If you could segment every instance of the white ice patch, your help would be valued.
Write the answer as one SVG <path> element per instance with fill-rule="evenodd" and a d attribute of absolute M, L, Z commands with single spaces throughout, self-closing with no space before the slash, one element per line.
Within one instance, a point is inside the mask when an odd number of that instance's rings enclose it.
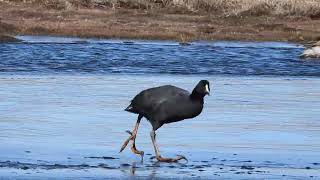
<path fill-rule="evenodd" d="M 317 46 L 313 47 L 311 49 L 307 49 L 303 52 L 302 56 L 305 57 L 309 57 L 320 58 L 320 46 Z"/>

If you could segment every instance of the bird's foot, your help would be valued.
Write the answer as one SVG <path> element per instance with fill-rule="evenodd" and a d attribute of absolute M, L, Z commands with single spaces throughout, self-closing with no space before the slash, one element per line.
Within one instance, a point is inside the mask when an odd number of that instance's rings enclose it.
<path fill-rule="evenodd" d="M 144 153 L 144 151 L 140 151 L 136 149 L 135 143 L 133 143 L 131 147 L 131 151 L 135 154 L 139 154 L 141 157 L 141 161 L 143 161 Z"/>
<path fill-rule="evenodd" d="M 178 162 L 180 160 L 184 160 L 188 162 L 187 158 L 186 157 L 181 155 L 177 155 L 177 157 L 175 158 L 166 158 L 159 156 L 156 157 L 156 159 L 160 162 L 168 162 L 166 163 Z"/>
<path fill-rule="evenodd" d="M 126 147 L 131 140 L 133 141 L 131 148 L 131 151 L 135 154 L 139 154 L 141 157 L 143 162 L 144 151 L 141 151 L 137 150 L 137 149 L 135 145 L 135 143 L 136 133 L 132 132 L 128 130 L 126 131 L 129 135 L 130 133 L 130 135 L 126 141 L 125 141 L 120 150 L 121 153 Z"/>

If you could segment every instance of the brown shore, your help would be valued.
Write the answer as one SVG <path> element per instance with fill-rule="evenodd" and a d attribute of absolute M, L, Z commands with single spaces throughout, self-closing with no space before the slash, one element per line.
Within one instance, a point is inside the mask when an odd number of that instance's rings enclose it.
<path fill-rule="evenodd" d="M 221 14 L 204 11 L 191 12 L 187 11 L 181 11 L 164 8 L 150 9 L 124 8 L 113 8 L 105 6 L 82 6 L 74 8 L 61 9 L 45 7 L 39 4 L 7 1 L 0 1 L 0 41 L 8 41 L 13 39 L 2 35 L 44 35 L 67 36 L 83 37 L 106 38 L 150 39 L 154 39 L 175 40 L 185 42 L 196 40 L 234 40 L 257 41 L 286 41 L 297 42 L 316 41 L 320 40 L 320 17 L 316 16 L 299 16 L 297 15 L 287 16 L 260 14 L 256 15 L 248 14 L 226 16 Z"/>
<path fill-rule="evenodd" d="M 0 43 L 7 42 L 18 42 L 19 40 L 9 35 L 1 35 L 0 33 Z"/>

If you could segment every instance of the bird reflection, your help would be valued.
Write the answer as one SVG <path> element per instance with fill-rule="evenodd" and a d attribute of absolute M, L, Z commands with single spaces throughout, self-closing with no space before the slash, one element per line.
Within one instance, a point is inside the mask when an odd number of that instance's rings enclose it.
<path fill-rule="evenodd" d="M 150 178 L 154 178 L 156 176 L 157 172 L 160 167 L 160 162 L 152 162 L 152 164 L 150 164 L 143 166 L 138 166 L 143 164 L 141 161 L 137 162 L 135 161 L 131 163 L 131 165 L 130 169 L 122 169 L 121 171 L 126 174 L 135 177 L 140 175 L 136 174 L 138 173 L 140 168 L 140 172 L 142 172 L 146 173 L 150 172 L 147 177 Z"/>
<path fill-rule="evenodd" d="M 185 166 L 185 163 L 176 163 L 168 165 L 169 164 L 164 164 L 161 162 L 157 161 L 156 157 L 151 157 L 151 162 L 147 164 L 142 163 L 144 162 L 138 161 L 134 161 L 132 162 L 130 167 L 126 168 L 122 168 L 122 170 L 121 170 L 126 176 L 130 176 L 134 178 L 137 178 L 143 176 L 143 177 L 147 177 L 147 179 L 151 179 L 156 178 L 157 174 L 160 172 L 161 168 L 164 170 L 167 168 L 178 168 L 181 166 Z"/>

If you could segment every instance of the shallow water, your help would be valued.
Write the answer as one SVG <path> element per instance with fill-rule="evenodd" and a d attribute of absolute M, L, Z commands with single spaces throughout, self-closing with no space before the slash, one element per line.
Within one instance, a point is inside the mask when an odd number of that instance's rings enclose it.
<path fill-rule="evenodd" d="M 302 61 L 299 56 L 303 50 L 301 45 L 276 42 L 266 42 L 262 43 L 250 42 L 196 42 L 189 46 L 180 46 L 178 43 L 169 41 L 129 41 L 88 39 L 66 38 L 39 37 L 21 36 L 20 39 L 25 40 L 25 43 L 1 44 L 0 49 L 1 54 L 0 69 L 1 73 L 13 73 L 70 74 L 108 74 L 112 73 L 123 74 L 192 74 L 215 75 L 238 75 L 242 76 L 249 75 L 297 76 L 320 76 L 320 61 Z"/>
<path fill-rule="evenodd" d="M 84 73 L 81 68 L 74 71 L 50 71 L 35 67 L 36 71 L 28 71 L 22 74 L 19 70 L 5 71 L 0 75 L 0 143 L 0 177 L 16 179 L 37 178 L 122 178 L 200 178 L 285 179 L 320 179 L 320 100 L 320 78 L 301 76 L 245 76 L 245 74 L 236 74 L 232 76 L 201 74 L 191 71 L 192 75 L 172 74 L 169 70 L 159 75 L 142 69 L 143 75 L 134 75 L 125 71 L 120 74 L 110 72 L 106 73 Z M 206 97 L 205 107 L 201 115 L 196 118 L 164 126 L 157 131 L 157 138 L 163 156 L 185 155 L 190 161 L 179 164 L 160 164 L 149 158 L 154 154 L 149 134 L 151 127 L 147 121 L 142 121 L 137 139 L 137 147 L 146 153 L 143 164 L 140 161 L 140 157 L 133 155 L 128 148 L 122 154 L 118 153 L 120 147 L 128 135 L 125 131 L 133 128 L 136 119 L 135 115 L 123 111 L 133 96 L 143 89 L 164 84 L 173 84 L 191 90 L 200 79 L 208 79 L 211 83 L 212 96 Z M 229 46 L 244 46 L 251 50 L 251 43 L 222 43 Z M 106 48 L 113 45 L 126 46 L 118 41 L 99 44 Z M 54 38 L 55 42 L 45 42 L 54 49 L 61 42 Z M 278 48 L 279 43 L 259 44 L 255 46 L 268 46 Z M 23 45 L 29 48 L 39 43 L 9 45 L 19 47 Z M 293 48 L 290 58 L 300 49 L 295 46 L 284 44 Z M 78 43 L 63 42 L 64 46 L 73 46 Z M 153 42 L 152 47 L 164 42 Z M 172 42 L 167 42 L 169 50 Z M 0 51 L 1 55 L 11 55 Z M 36 53 L 29 53 L 37 58 Z M 75 39 L 65 39 L 71 42 Z M 35 59 L 29 59 L 32 64 Z M 137 40 L 136 44 L 143 43 Z M 58 52 L 52 49 L 52 53 Z"/>

